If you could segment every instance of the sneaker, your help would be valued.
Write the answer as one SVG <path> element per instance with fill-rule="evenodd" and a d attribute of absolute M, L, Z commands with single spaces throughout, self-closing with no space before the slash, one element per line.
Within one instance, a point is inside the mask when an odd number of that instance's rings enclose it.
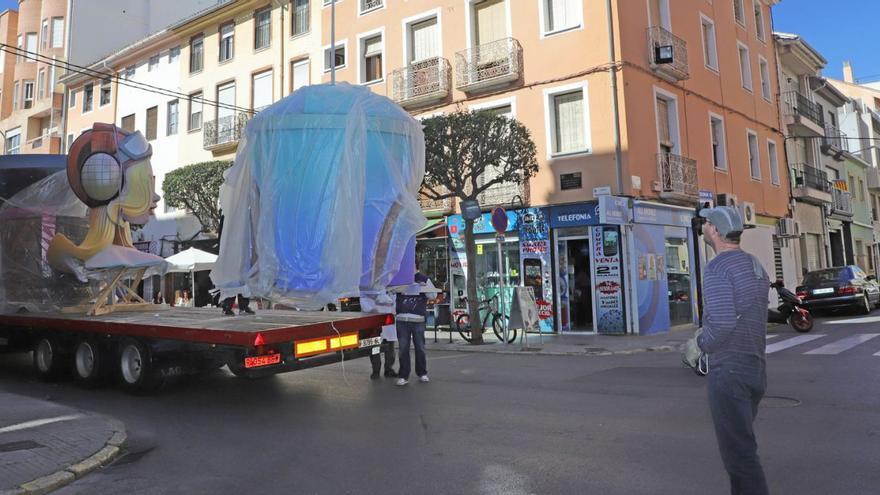
<path fill-rule="evenodd" d="M 395 384 L 398 386 L 404 386 L 408 384 L 409 383 L 407 379 L 403 378 L 399 378 L 396 382 Z"/>
<path fill-rule="evenodd" d="M 370 379 L 374 380 L 379 378 L 379 376 L 380 376 L 378 372 L 374 372 L 370 375 Z"/>
<path fill-rule="evenodd" d="M 430 380 L 428 376 L 426 375 L 419 377 L 419 381 L 423 383 L 428 383 Z"/>
<path fill-rule="evenodd" d="M 222 313 L 226 316 L 234 316 L 235 314 L 232 310 L 228 309 L 224 309 Z"/>
<path fill-rule="evenodd" d="M 384 376 L 387 377 L 393 378 L 398 377 L 398 373 L 393 370 L 387 370 L 384 372 Z"/>
<path fill-rule="evenodd" d="M 252 309 L 248 308 L 246 308 L 239 311 L 240 316 L 242 314 L 254 315 L 255 313 Z"/>

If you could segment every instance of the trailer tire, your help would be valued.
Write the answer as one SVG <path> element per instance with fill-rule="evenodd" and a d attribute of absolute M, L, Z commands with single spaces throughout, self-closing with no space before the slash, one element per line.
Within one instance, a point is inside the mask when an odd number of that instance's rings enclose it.
<path fill-rule="evenodd" d="M 33 362 L 34 368 L 40 379 L 49 381 L 58 379 L 68 370 L 66 357 L 61 351 L 61 347 L 57 338 L 43 336 L 39 338 L 33 348 Z"/>
<path fill-rule="evenodd" d="M 101 385 L 106 377 L 107 365 L 107 352 L 95 340 L 88 338 L 84 338 L 77 343 L 74 352 L 73 366 L 74 376 L 79 383 L 84 386 L 89 388 Z"/>
<path fill-rule="evenodd" d="M 136 394 L 153 392 L 164 386 L 164 380 L 157 372 L 153 364 L 152 355 L 149 346 L 138 340 L 131 338 L 126 338 L 120 342 L 117 360 L 120 384 L 127 392 Z"/>

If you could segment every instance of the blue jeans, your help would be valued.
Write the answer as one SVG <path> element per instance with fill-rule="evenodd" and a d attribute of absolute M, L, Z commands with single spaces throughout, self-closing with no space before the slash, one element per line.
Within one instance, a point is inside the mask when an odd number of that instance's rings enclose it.
<path fill-rule="evenodd" d="M 396 325 L 399 345 L 399 361 L 400 361 L 398 373 L 399 378 L 408 379 L 411 371 L 410 345 L 410 341 L 414 342 L 415 350 L 415 359 L 416 375 L 420 377 L 427 375 L 427 369 L 425 336 L 426 322 L 410 322 L 398 320 Z"/>
<path fill-rule="evenodd" d="M 766 375 L 763 365 L 755 364 L 746 365 L 740 364 L 726 363 L 715 368 L 710 368 L 708 380 L 708 390 L 709 404 L 720 452 L 725 468 L 729 474 L 731 495 L 768 495 L 768 489 L 765 477 L 757 451 L 757 444 L 753 427 L 759 404 L 766 390 Z"/>

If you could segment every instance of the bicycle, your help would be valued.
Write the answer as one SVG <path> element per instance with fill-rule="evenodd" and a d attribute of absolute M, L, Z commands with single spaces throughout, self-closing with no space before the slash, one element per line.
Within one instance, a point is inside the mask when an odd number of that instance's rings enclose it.
<path fill-rule="evenodd" d="M 497 305 L 498 295 L 480 302 L 479 311 L 485 311 L 485 316 L 482 317 L 482 329 L 485 330 L 490 318 L 493 331 L 499 340 L 504 342 L 504 333 L 502 323 L 502 318 L 510 320 L 497 309 Z M 457 331 L 465 341 L 471 342 L 472 338 L 469 317 L 469 313 L 460 314 L 456 319 L 456 323 Z M 508 343 L 512 343 L 516 340 L 517 333 L 517 329 L 508 329 Z M 466 297 L 463 301 L 467 302 Z"/>

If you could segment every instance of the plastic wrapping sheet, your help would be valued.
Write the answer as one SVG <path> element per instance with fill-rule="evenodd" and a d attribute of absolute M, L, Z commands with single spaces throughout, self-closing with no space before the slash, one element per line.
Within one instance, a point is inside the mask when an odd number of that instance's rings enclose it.
<path fill-rule="evenodd" d="M 224 297 L 241 294 L 264 297 L 300 308 L 319 308 L 341 297 L 357 296 L 361 290 L 378 291 L 386 287 L 399 272 L 416 233 L 426 223 L 416 197 L 424 175 L 424 140 L 420 123 L 387 98 L 362 87 L 345 84 L 307 86 L 260 112 L 247 125 L 232 168 L 228 169 L 220 200 L 225 217 L 219 258 L 210 276 Z M 406 265 L 403 270 L 412 273 L 415 267 Z"/>

